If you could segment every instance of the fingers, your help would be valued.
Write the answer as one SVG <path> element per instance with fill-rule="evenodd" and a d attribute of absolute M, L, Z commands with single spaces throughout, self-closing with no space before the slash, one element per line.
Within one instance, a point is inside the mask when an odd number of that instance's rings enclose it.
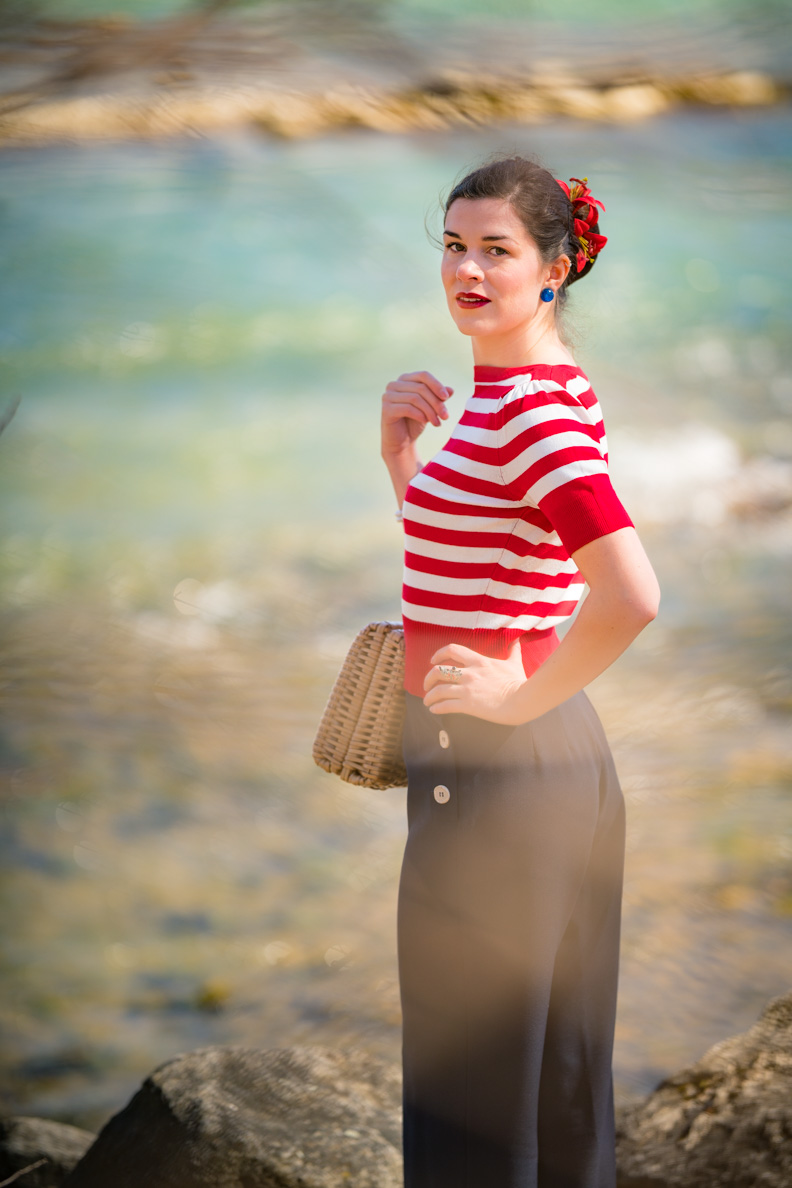
<path fill-rule="evenodd" d="M 444 715 L 468 712 L 462 704 L 457 700 L 453 700 L 448 699 L 427 706 L 432 714 Z"/>
<path fill-rule="evenodd" d="M 448 412 L 441 400 L 424 385 L 407 381 L 395 381 L 389 385 L 383 398 L 383 407 L 393 415 L 416 415 L 415 409 L 423 420 L 439 426 L 442 420 L 448 418 Z"/>
<path fill-rule="evenodd" d="M 404 393 L 390 398 L 383 396 L 383 414 L 385 422 L 399 420 L 405 417 L 418 422 L 422 425 L 430 423 L 439 428 L 441 421 L 440 414 L 434 409 L 430 403 L 417 394 Z"/>
<path fill-rule="evenodd" d="M 431 423 L 437 427 L 449 416 L 445 403 L 454 390 L 442 384 L 429 372 L 416 372 L 405 374 L 388 384 L 383 397 L 383 411 L 388 419 L 399 419 L 406 416 L 424 423 Z"/>
<path fill-rule="evenodd" d="M 465 681 L 466 669 L 473 667 L 480 658 L 479 654 L 463 645 L 449 644 L 438 650 L 431 658 L 432 667 L 424 678 L 424 690 L 429 690 L 440 684 L 447 686 L 453 684 L 457 686 Z M 462 669 L 461 675 L 454 682 L 450 682 L 447 674 L 440 673 L 440 666 L 456 667 Z"/>
<path fill-rule="evenodd" d="M 430 688 L 423 699 L 424 705 L 435 713 L 456 712 L 463 712 L 463 706 L 464 690 L 459 686 L 441 681 Z M 450 711 L 444 708 L 449 706 L 454 708 Z"/>
<path fill-rule="evenodd" d="M 430 658 L 433 665 L 442 664 L 448 664 L 465 666 L 473 663 L 480 658 L 479 654 L 464 645 L 456 644 L 449 644 L 440 649 Z"/>
<path fill-rule="evenodd" d="M 439 685 L 446 687 L 451 686 L 458 687 L 465 682 L 466 673 L 463 668 L 457 668 L 457 675 L 449 675 L 449 673 L 441 671 L 441 668 L 446 666 L 436 665 L 429 670 L 424 679 L 424 689 L 428 691 Z M 457 667 L 449 665 L 448 667 Z"/>
<path fill-rule="evenodd" d="M 444 401 L 453 393 L 453 389 L 442 384 L 435 376 L 428 372 L 424 371 L 407 373 L 399 377 L 399 381 L 410 381 L 424 384 L 440 401 Z"/>

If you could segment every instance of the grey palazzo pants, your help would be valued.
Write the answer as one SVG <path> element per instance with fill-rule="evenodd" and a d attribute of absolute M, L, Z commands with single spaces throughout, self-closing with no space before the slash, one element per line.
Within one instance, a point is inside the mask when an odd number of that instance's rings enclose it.
<path fill-rule="evenodd" d="M 404 751 L 408 774 L 408 833 L 399 886 L 398 949 L 403 1026 L 405 1188 L 614 1188 L 615 1174 L 611 1059 L 616 999 L 624 844 L 624 802 L 599 717 L 582 691 L 542 717 L 519 727 L 503 727 L 465 715 L 433 716 L 418 697 L 407 694 Z"/>

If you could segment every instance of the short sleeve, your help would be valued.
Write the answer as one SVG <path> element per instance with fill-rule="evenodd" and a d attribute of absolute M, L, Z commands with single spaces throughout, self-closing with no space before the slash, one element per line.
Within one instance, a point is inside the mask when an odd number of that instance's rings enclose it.
<path fill-rule="evenodd" d="M 512 496 L 531 506 L 538 507 L 554 527 L 569 555 L 590 541 L 634 524 L 615 493 L 609 476 L 606 438 L 599 405 L 585 377 L 579 375 L 565 385 L 533 382 L 528 391 L 517 394 L 505 404 L 500 443 L 501 472 Z"/>

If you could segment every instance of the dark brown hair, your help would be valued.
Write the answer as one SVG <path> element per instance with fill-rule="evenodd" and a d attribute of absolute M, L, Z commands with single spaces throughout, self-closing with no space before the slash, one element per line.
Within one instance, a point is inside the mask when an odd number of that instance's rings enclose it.
<path fill-rule="evenodd" d="M 576 266 L 576 258 L 581 245 L 574 229 L 571 202 L 553 175 L 536 161 L 518 156 L 494 158 L 469 173 L 454 185 L 442 206 L 446 215 L 453 202 L 460 198 L 473 199 L 495 198 L 508 201 L 537 245 L 543 262 L 550 263 L 565 253 L 571 261 L 569 275 L 556 294 L 561 304 L 565 301 L 567 287 L 588 273 L 594 264 L 588 260 L 579 272 Z M 598 231 L 597 224 L 591 229 Z"/>

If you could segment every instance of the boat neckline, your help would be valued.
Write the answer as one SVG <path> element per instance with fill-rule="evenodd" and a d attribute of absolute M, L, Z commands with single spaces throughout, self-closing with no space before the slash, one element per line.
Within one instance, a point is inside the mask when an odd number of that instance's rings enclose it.
<path fill-rule="evenodd" d="M 535 363 L 521 365 L 514 367 L 505 367 L 489 365 L 474 365 L 474 378 L 476 382 L 490 382 L 508 379 L 536 371 L 547 372 L 557 371 L 574 372 L 582 372 L 582 368 L 575 364 L 562 363 L 556 364 L 547 364 Z"/>

